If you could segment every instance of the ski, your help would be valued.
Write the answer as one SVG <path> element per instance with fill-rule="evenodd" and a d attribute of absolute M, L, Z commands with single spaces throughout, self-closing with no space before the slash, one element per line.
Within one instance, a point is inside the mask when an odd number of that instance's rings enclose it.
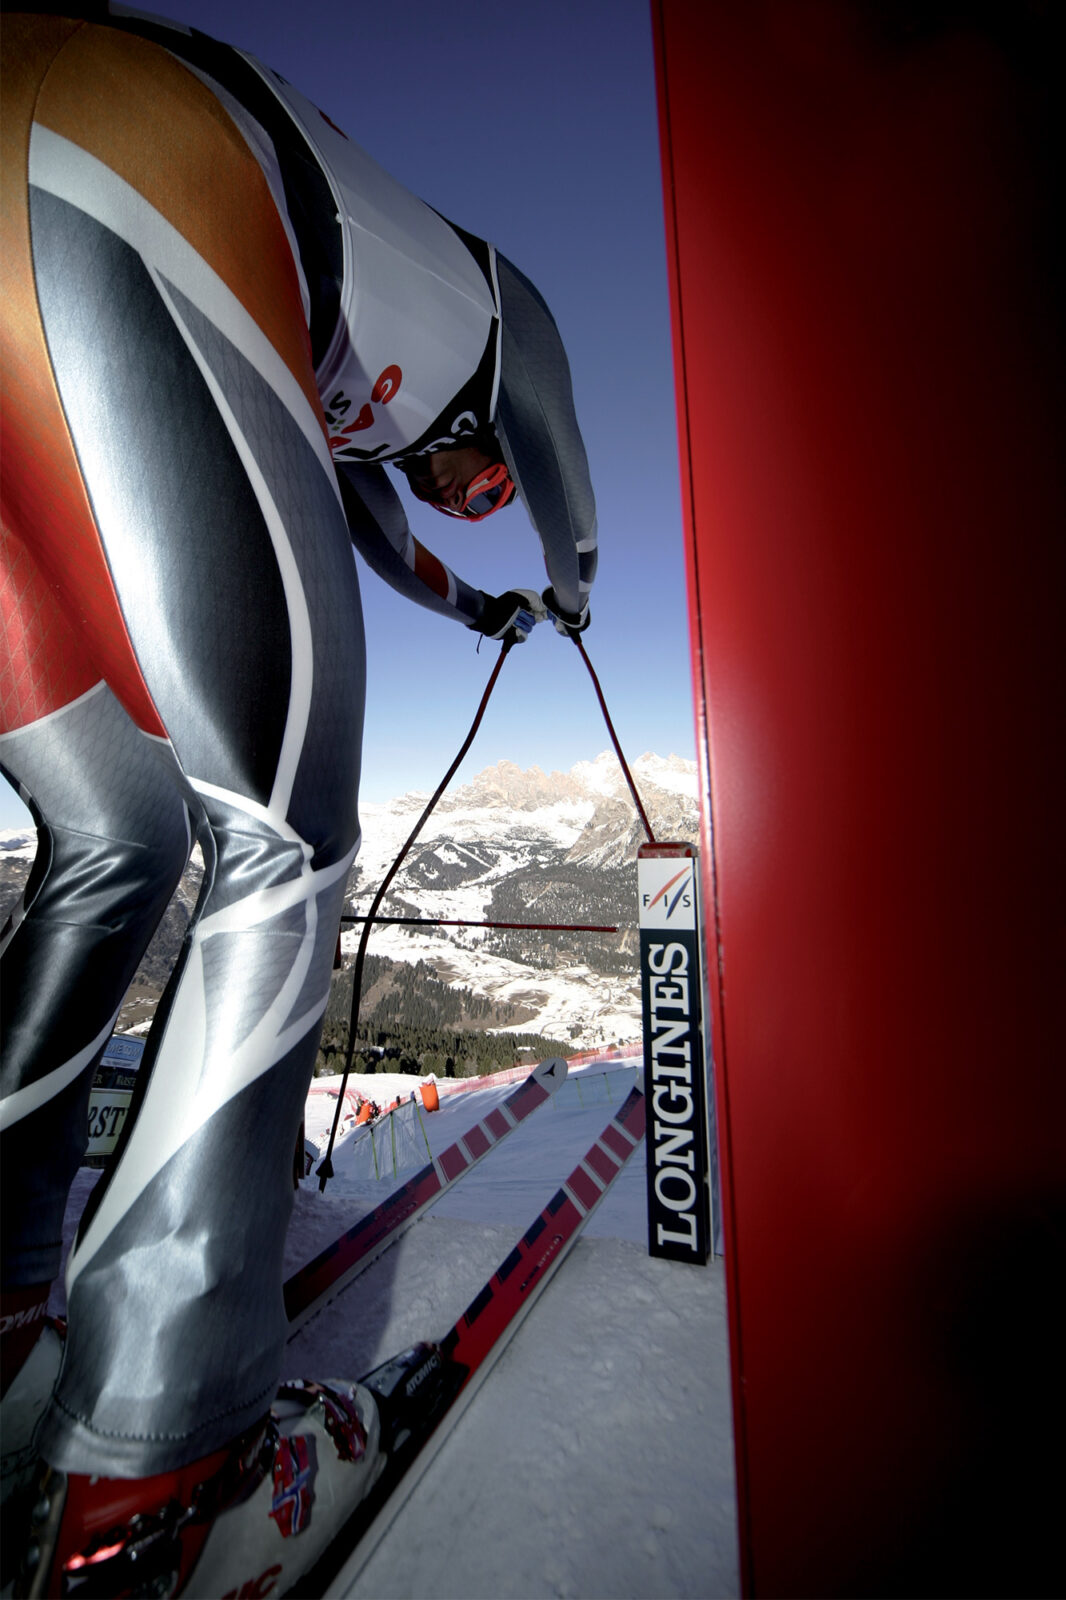
<path fill-rule="evenodd" d="M 636 1088 L 456 1323 L 440 1342 L 419 1345 L 377 1368 L 362 1380 L 378 1397 L 383 1429 L 392 1441 L 392 1451 L 381 1480 L 314 1570 L 303 1578 L 300 1593 L 344 1597 L 442 1447 L 447 1436 L 566 1257 L 645 1132 L 644 1092 Z"/>
<path fill-rule="evenodd" d="M 537 1065 L 497 1108 L 411 1177 L 378 1206 L 292 1275 L 284 1285 L 285 1307 L 290 1325 L 289 1338 L 393 1244 L 427 1209 L 550 1098 L 566 1080 L 568 1068 L 563 1058 L 552 1058 Z"/>

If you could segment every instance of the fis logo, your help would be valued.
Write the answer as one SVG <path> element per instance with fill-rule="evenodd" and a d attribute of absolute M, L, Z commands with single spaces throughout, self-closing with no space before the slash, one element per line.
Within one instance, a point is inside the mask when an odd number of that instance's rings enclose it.
<path fill-rule="evenodd" d="M 642 896 L 642 905 L 649 910 L 662 902 L 665 920 L 669 921 L 680 904 L 687 909 L 691 906 L 691 868 L 687 866 L 667 881 L 654 895 L 646 893 Z"/>
<path fill-rule="evenodd" d="M 670 928 L 695 929 L 695 902 L 694 863 L 690 858 L 681 865 L 674 858 L 640 860 L 638 870 L 640 927 L 657 929 Z"/>

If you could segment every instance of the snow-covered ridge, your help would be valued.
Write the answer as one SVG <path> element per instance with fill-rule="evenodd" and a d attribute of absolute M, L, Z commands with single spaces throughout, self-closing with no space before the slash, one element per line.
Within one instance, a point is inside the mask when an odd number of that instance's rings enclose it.
<path fill-rule="evenodd" d="M 457 836 L 470 830 L 480 837 L 496 838 L 502 833 L 519 840 L 531 827 L 569 849 L 576 843 L 603 800 L 617 800 L 637 816 L 617 755 L 607 750 L 591 761 L 578 762 L 568 773 L 544 773 L 537 765 L 524 770 L 509 761 L 499 762 L 443 796 L 419 835 L 419 843 L 446 835 Z M 366 871 L 382 850 L 392 849 L 391 862 L 430 797 L 420 792 L 410 792 L 388 802 L 364 803 L 360 808 L 364 835 L 359 857 Z M 630 765 L 643 804 L 651 811 L 669 796 L 687 802 L 695 819 L 698 796 L 697 763 L 674 755 L 664 758 L 647 752 Z"/>
<path fill-rule="evenodd" d="M 25 859 L 32 862 L 37 850 L 37 836 L 35 830 L 17 829 L 0 829 L 0 858 L 11 860 Z"/>
<path fill-rule="evenodd" d="M 479 928 L 375 927 L 371 946 L 374 952 L 397 961 L 426 961 L 441 979 L 524 1010 L 523 1027 L 588 1049 L 637 1039 L 641 1030 L 636 980 L 636 851 L 644 833 L 616 755 L 608 751 L 563 773 L 520 768 L 504 760 L 443 797 L 427 820 L 390 890 L 384 914 L 481 921 L 618 925 L 619 935 L 531 934 L 526 938 Z M 697 773 L 694 761 L 648 753 L 632 764 L 634 780 L 657 837 L 694 840 L 698 837 Z M 410 833 L 427 797 L 407 794 L 394 803 L 362 806 L 363 842 L 352 878 L 350 910 L 363 914 Z M 342 935 L 345 954 L 354 953 L 360 930 L 357 925 Z"/>

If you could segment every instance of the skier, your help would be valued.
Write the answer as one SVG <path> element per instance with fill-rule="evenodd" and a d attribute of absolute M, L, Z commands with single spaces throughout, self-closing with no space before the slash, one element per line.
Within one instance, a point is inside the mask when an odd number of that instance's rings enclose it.
<path fill-rule="evenodd" d="M 351 545 L 401 593 L 494 639 L 520 639 L 548 612 L 562 632 L 585 628 L 596 556 L 594 503 L 561 340 L 544 302 L 515 266 L 402 189 L 284 80 L 243 53 L 175 25 L 72 3 L 63 17 L 27 9 L 4 16 L 3 608 L 7 641 L 0 762 L 36 813 L 39 853 L 4 950 L 2 1410 L 5 1502 L 36 1505 L 23 1576 L 40 1593 L 282 1592 L 307 1570 L 374 1481 L 400 1423 L 395 1405 L 354 1382 L 277 1387 L 285 1330 L 281 1285 L 294 1144 L 317 1045 L 347 876 L 358 845 L 357 797 L 365 672 L 360 603 Z M 84 1151 L 89 1085 L 129 981 L 196 838 L 205 854 L 204 888 L 146 1047 L 134 1108 L 114 1163 L 92 1195 L 68 1264 L 66 1334 L 44 1321 L 67 1193 Z M 466 583 L 414 539 L 385 464 L 404 473 L 415 495 L 448 515 L 478 520 L 521 498 L 541 541 L 551 588 L 492 596 Z"/>

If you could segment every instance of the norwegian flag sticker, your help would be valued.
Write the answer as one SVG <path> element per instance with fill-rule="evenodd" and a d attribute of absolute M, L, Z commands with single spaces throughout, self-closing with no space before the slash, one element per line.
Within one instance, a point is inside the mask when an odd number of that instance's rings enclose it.
<path fill-rule="evenodd" d="M 314 1438 L 310 1436 L 297 1435 L 292 1437 L 281 1436 L 275 1455 L 273 1470 L 274 1490 L 270 1514 L 285 1539 L 300 1534 L 310 1525 L 314 1496 L 313 1485 L 317 1472 L 317 1457 Z"/>

